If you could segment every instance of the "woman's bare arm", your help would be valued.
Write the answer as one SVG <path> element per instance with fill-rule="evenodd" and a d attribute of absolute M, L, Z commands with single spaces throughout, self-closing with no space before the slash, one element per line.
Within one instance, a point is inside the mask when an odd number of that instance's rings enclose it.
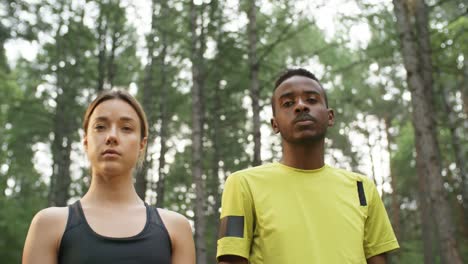
<path fill-rule="evenodd" d="M 172 264 L 195 264 L 196 260 L 195 255 L 195 249 L 192 231 L 190 224 L 186 218 L 180 214 L 170 211 L 161 209 L 159 211 L 165 225 L 168 230 L 171 239 L 172 247 Z"/>
<path fill-rule="evenodd" d="M 63 234 L 68 216 L 68 207 L 53 207 L 51 208 L 47 208 L 36 214 L 31 223 L 25 242 L 22 261 L 23 264 L 57 264 L 58 250 L 60 244 L 61 238 Z"/>

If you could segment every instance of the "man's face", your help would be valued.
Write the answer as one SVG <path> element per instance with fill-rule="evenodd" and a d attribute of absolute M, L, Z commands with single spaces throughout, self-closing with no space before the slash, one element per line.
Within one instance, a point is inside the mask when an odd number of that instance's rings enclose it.
<path fill-rule="evenodd" d="M 277 87 L 274 93 L 273 100 L 275 110 L 274 117 L 270 120 L 275 133 L 280 133 L 283 140 L 289 143 L 301 143 L 323 141 L 328 127 L 333 125 L 334 121 L 334 114 L 333 109 L 327 109 L 324 91 L 316 81 L 304 76 L 293 76 L 282 83 Z"/>

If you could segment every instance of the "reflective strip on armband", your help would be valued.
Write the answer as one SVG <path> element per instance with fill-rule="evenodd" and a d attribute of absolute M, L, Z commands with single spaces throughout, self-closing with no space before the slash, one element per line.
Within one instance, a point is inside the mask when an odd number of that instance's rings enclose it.
<path fill-rule="evenodd" d="M 244 237 L 243 232 L 244 234 L 244 216 L 226 216 L 221 219 L 220 220 L 220 226 L 219 230 L 218 239 L 220 239 L 224 237 L 237 237 L 242 238 Z"/>

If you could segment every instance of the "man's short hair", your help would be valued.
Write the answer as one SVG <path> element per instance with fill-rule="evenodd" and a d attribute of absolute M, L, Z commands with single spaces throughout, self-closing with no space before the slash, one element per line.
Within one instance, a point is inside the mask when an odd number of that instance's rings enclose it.
<path fill-rule="evenodd" d="M 286 80 L 294 76 L 301 76 L 309 78 L 317 82 L 322 89 L 324 93 L 326 106 L 328 109 L 328 101 L 327 96 L 325 90 L 318 79 L 314 74 L 307 70 L 302 68 L 297 68 L 293 69 L 288 69 L 284 72 L 277 78 L 273 92 L 273 94 L 271 97 L 271 102 L 273 114 L 275 113 L 274 102 L 274 92 L 277 88 L 279 86 Z"/>

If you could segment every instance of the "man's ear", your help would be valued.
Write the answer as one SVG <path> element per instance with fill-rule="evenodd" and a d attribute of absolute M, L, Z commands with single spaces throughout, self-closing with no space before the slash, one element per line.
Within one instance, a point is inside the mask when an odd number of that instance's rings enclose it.
<path fill-rule="evenodd" d="M 333 126 L 335 121 L 334 110 L 331 108 L 329 108 L 328 111 L 328 126 L 331 127 Z"/>
<path fill-rule="evenodd" d="M 279 133 L 279 129 L 276 121 L 275 118 L 271 118 L 270 122 L 273 130 L 275 134 Z"/>

